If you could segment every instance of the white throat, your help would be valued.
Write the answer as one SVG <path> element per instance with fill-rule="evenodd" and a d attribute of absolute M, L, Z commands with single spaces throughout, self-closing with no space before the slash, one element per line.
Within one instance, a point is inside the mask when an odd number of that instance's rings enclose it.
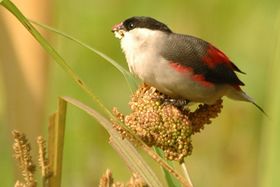
<path fill-rule="evenodd" d="M 159 50 L 158 46 L 161 46 L 161 44 L 166 36 L 167 35 L 163 32 L 155 30 L 152 30 L 144 28 L 137 28 L 127 32 L 125 32 L 123 38 L 121 40 L 121 45 L 122 49 L 125 54 L 128 64 L 130 71 L 138 75 L 139 77 L 139 70 L 137 69 L 145 68 L 142 66 L 147 66 L 146 62 L 147 63 L 152 63 L 154 60 L 159 59 Z"/>

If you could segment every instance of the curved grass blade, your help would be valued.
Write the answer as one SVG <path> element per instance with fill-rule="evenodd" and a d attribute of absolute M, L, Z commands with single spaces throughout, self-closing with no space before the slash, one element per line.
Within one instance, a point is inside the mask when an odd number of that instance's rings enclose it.
<path fill-rule="evenodd" d="M 86 112 L 88 114 L 97 120 L 107 131 L 110 135 L 111 136 L 111 140 L 110 142 L 115 149 L 124 160 L 132 171 L 133 171 L 139 174 L 149 185 L 150 186 L 154 187 L 158 187 L 162 186 L 161 182 L 160 181 L 157 177 L 156 175 L 151 169 L 148 164 L 144 161 L 142 157 L 137 151 L 133 145 L 127 140 L 123 140 L 120 136 L 119 133 L 114 130 L 110 121 L 108 120 L 96 111 L 93 109 L 87 106 L 79 101 L 69 97 L 64 97 L 60 99 L 62 99 L 71 104 Z"/>
<path fill-rule="evenodd" d="M 166 161 L 159 156 L 149 147 L 141 140 L 136 136 L 129 131 L 126 132 L 131 134 L 135 139 L 148 155 L 159 164 L 164 168 L 171 174 L 179 181 L 180 181 L 183 186 L 188 187 L 192 187 L 192 185 L 188 183 L 183 176 L 182 176 L 177 172 L 169 165 L 166 162 Z M 120 141 L 126 141 L 131 144 L 131 143 L 126 140 L 122 140 L 117 132 L 112 128 L 112 124 L 109 121 L 94 110 L 82 103 L 81 102 L 69 97 L 63 97 L 63 99 L 75 106 L 83 110 L 90 115 L 91 115 L 101 123 L 108 132 L 114 134 L 115 136 L 120 138 Z M 125 147 L 120 147 L 123 148 Z"/>
<path fill-rule="evenodd" d="M 91 90 L 80 78 L 65 61 L 60 55 L 49 43 L 33 26 L 21 12 L 11 1 L 7 0 L 2 0 L 0 3 L 17 18 L 30 33 L 39 43 L 46 51 L 55 61 L 58 65 L 60 65 L 65 72 L 70 76 L 79 87 L 97 103 L 106 113 L 109 117 L 113 117 L 113 116 L 109 110 L 103 105 Z"/>
<path fill-rule="evenodd" d="M 44 24 L 31 20 L 28 20 L 32 23 L 45 29 L 64 37 L 74 42 L 83 47 L 84 47 L 98 55 L 104 59 L 112 64 L 115 68 L 121 72 L 128 84 L 132 93 L 134 91 L 137 89 L 137 83 L 135 79 L 131 74 L 131 73 L 124 68 L 118 63 L 114 60 L 105 54 L 98 50 L 92 47 L 76 38 L 71 36 L 70 35 L 58 30 Z"/>

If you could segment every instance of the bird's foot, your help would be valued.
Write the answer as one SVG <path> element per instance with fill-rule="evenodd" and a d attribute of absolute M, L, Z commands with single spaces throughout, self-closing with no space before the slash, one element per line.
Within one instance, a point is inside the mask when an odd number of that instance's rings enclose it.
<path fill-rule="evenodd" d="M 181 109 L 185 109 L 185 108 L 188 104 L 190 101 L 185 99 L 176 99 L 166 98 L 168 99 L 164 99 L 163 104 L 163 105 L 167 105 L 170 104 L 176 107 Z"/>

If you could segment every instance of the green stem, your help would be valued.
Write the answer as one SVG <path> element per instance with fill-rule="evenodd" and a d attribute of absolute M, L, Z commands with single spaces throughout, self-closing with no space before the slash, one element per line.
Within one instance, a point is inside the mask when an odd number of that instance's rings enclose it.
<path fill-rule="evenodd" d="M 193 187 L 193 185 L 188 172 L 185 162 L 184 161 L 179 165 L 181 165 L 183 172 L 188 183 L 190 187 Z"/>
<path fill-rule="evenodd" d="M 163 173 L 167 183 L 168 187 L 181 187 L 180 182 L 166 169 L 162 166 L 161 165 L 161 169 Z M 163 151 L 159 148 L 157 147 L 153 147 L 155 152 L 163 159 L 164 159 L 164 155 Z M 172 161 L 165 160 L 167 161 L 165 162 L 167 162 L 169 166 L 173 168 L 173 166 Z"/>

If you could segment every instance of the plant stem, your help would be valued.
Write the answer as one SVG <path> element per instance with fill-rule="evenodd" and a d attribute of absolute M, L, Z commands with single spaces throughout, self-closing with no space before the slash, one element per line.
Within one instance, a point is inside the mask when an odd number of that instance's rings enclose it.
<path fill-rule="evenodd" d="M 52 173 L 52 177 L 49 180 L 50 186 L 56 187 L 60 187 L 61 185 L 62 168 L 63 154 L 64 140 L 66 115 L 67 103 L 66 101 L 60 98 L 59 99 L 57 112 L 53 115 L 51 117 L 49 123 L 50 121 L 49 128 L 49 136 L 48 140 L 49 150 L 49 155 L 50 165 Z"/>
<path fill-rule="evenodd" d="M 180 164 L 182 168 L 182 169 L 187 181 L 188 182 L 190 187 L 193 187 L 193 185 L 190 178 L 186 165 L 184 161 Z"/>

